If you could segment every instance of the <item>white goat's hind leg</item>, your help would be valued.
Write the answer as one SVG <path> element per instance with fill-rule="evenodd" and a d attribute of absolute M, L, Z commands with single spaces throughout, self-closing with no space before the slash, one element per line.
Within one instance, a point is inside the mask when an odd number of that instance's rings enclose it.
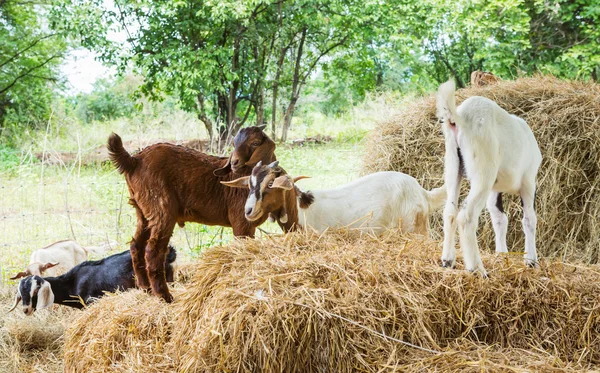
<path fill-rule="evenodd" d="M 444 222 L 443 231 L 444 229 L 444 241 L 441 261 L 443 267 L 454 268 L 456 261 L 456 256 L 455 237 L 457 226 L 456 218 L 458 211 L 458 202 L 462 177 L 458 172 L 457 176 L 450 181 L 446 180 L 447 198 L 443 214 Z"/>
<path fill-rule="evenodd" d="M 477 242 L 476 229 L 477 231 L 479 217 L 485 205 L 486 200 L 490 192 L 490 188 L 477 183 L 472 183 L 471 188 L 464 207 L 459 213 L 457 219 L 459 233 L 460 243 L 463 253 L 463 257 L 466 269 L 471 272 L 479 272 L 485 277 L 487 274 L 484 268 L 481 260 Z"/>
<path fill-rule="evenodd" d="M 523 218 L 522 222 L 525 235 L 525 249 L 524 260 L 525 264 L 531 267 L 536 267 L 538 264 L 538 260 L 536 248 L 536 237 L 535 239 L 537 220 L 535 209 L 535 181 L 530 182 L 524 182 L 520 192 L 523 208 Z"/>
<path fill-rule="evenodd" d="M 492 191 L 489 195 L 487 201 L 487 208 L 490 214 L 495 234 L 496 253 L 507 253 L 506 235 L 507 233 L 508 219 L 502 207 L 502 193 L 494 192 Z"/>

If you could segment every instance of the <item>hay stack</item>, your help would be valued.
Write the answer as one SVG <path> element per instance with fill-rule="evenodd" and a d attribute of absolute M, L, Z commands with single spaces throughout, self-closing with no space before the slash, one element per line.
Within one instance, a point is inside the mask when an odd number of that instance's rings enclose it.
<path fill-rule="evenodd" d="M 14 297 L 17 290 L 16 286 L 0 287 L 0 349 L 0 372 L 42 372 L 47 373 L 62 372 L 63 333 L 70 320 L 78 312 L 71 309 L 57 307 L 51 310 L 40 310 L 35 312 L 33 316 L 24 316 L 21 306 L 11 313 L 7 313 L 14 301 Z"/>
<path fill-rule="evenodd" d="M 174 364 L 166 349 L 170 331 L 171 309 L 160 298 L 149 296 L 141 290 L 131 290 L 112 296 L 105 296 L 85 310 L 82 314 L 69 328 L 65 334 L 64 356 L 65 360 L 65 372 L 154 372 L 168 372 L 173 371 Z"/>
<path fill-rule="evenodd" d="M 515 81 L 501 81 L 491 86 L 458 90 L 457 105 L 470 96 L 479 95 L 492 99 L 509 112 L 517 115 L 526 120 L 533 130 L 543 154 L 543 161 L 538 177 L 537 209 L 538 213 L 538 249 L 541 255 L 566 258 L 592 263 L 600 263 L 600 84 L 562 81 L 551 77 L 522 78 Z M 444 148 L 442 130 L 435 117 L 435 98 L 431 96 L 403 103 L 395 116 L 379 125 L 369 137 L 363 171 L 367 173 L 384 170 L 394 170 L 407 173 L 415 177 L 427 188 L 442 185 Z M 515 251 L 522 251 L 524 247 L 524 236 L 521 230 L 521 203 L 515 195 L 505 207 L 510 215 L 509 222 L 508 245 Z M 478 238 L 482 249 L 490 251 L 494 249 L 493 230 L 487 212 Z M 441 216 L 437 215 L 433 220 L 432 227 L 438 238 L 441 233 Z"/>
<path fill-rule="evenodd" d="M 122 295 L 100 299 L 67 333 L 66 358 L 67 372 L 108 370 L 117 364 L 121 370 L 135 371 L 141 366 L 161 366 L 184 372 L 303 372 L 408 371 L 518 371 L 523 368 L 563 371 L 582 370 L 600 362 L 600 274 L 592 268 L 542 262 L 542 270 L 525 270 L 519 258 L 482 255 L 492 278 L 485 280 L 459 270 L 445 270 L 438 266 L 438 242 L 412 237 L 402 237 L 391 231 L 387 237 L 379 238 L 342 233 L 321 236 L 297 233 L 267 241 L 249 240 L 207 250 L 198 264 L 192 278 L 170 307 L 143 294 L 133 302 Z M 104 309 L 119 306 L 118 313 Z"/>

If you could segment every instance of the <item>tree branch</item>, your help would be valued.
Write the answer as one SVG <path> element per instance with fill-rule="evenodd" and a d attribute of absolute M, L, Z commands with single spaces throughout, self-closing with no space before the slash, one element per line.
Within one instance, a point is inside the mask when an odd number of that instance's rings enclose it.
<path fill-rule="evenodd" d="M 58 55 L 54 55 L 50 57 L 43 62 L 34 67 L 28 69 L 15 78 L 11 83 L 4 88 L 0 90 L 0 94 L 4 93 L 14 86 L 19 80 L 25 77 L 31 73 L 31 72 L 40 68 L 44 66 L 52 60 L 61 56 L 59 53 Z"/>
<path fill-rule="evenodd" d="M 22 50 L 17 52 L 17 53 L 12 56 L 2 63 L 1 62 L 0 67 L 2 67 L 11 62 L 18 57 L 23 53 L 24 53 L 35 46 L 36 45 L 41 41 L 57 35 L 57 33 L 53 33 L 41 37 L 37 39 L 28 46 Z"/>

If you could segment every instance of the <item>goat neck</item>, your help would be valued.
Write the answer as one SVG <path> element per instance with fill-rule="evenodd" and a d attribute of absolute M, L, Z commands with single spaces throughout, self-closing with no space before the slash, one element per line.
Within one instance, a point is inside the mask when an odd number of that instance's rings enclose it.
<path fill-rule="evenodd" d="M 274 213 L 277 219 L 277 221 L 282 230 L 286 233 L 293 231 L 296 231 L 302 228 L 299 222 L 299 208 L 297 199 L 299 195 L 296 187 L 292 189 L 284 192 L 284 203 L 282 208 Z M 287 218 L 282 218 L 285 216 Z"/>

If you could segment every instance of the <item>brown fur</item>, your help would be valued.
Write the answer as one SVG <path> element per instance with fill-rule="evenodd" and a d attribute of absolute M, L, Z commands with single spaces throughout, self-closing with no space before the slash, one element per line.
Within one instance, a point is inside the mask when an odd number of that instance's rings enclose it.
<path fill-rule="evenodd" d="M 249 183 L 250 176 L 241 177 L 227 184 L 233 189 L 238 188 L 242 188 L 247 191 L 249 187 L 252 194 L 257 188 L 260 192 L 260 199 L 257 200 L 257 208 L 263 211 L 259 219 L 263 220 L 266 216 L 271 215 L 277 222 L 284 232 L 296 231 L 302 228 L 298 221 L 298 211 L 297 198 L 308 207 L 314 200 L 313 194 L 301 192 L 299 188 L 295 186 L 294 182 L 307 176 L 301 176 L 294 178 L 290 177 L 285 170 L 277 165 L 272 166 L 267 164 L 253 168 L 252 174 L 256 179 L 258 185 L 251 187 Z M 276 180 L 282 178 L 288 179 L 279 188 Z M 286 183 L 288 187 L 281 187 Z M 282 219 L 285 215 L 286 219 Z"/>
<path fill-rule="evenodd" d="M 151 285 L 153 294 L 160 296 L 169 303 L 172 299 L 165 280 L 164 263 L 168 251 L 167 246 L 175 225 L 190 222 L 231 227 L 235 236 L 253 237 L 257 226 L 263 223 L 266 218 L 251 223 L 244 218 L 244 206 L 248 192 L 220 185 L 220 181 L 226 181 L 250 174 L 253 166 L 261 159 L 265 164 L 275 160 L 274 151 L 275 145 L 259 127 L 243 128 L 234 139 L 235 148 L 229 159 L 205 154 L 195 150 L 170 144 L 162 143 L 149 146 L 133 157 L 126 151 L 119 136 L 113 133 L 108 139 L 108 148 L 111 159 L 120 172 L 125 174 L 130 194 L 130 203 L 135 208 L 138 222 L 136 231 L 130 245 L 134 269 L 139 287 L 148 289 Z"/>
<path fill-rule="evenodd" d="M 480 87 L 493 84 L 501 80 L 499 78 L 490 72 L 476 71 L 471 72 L 471 86 L 476 87 Z"/>

